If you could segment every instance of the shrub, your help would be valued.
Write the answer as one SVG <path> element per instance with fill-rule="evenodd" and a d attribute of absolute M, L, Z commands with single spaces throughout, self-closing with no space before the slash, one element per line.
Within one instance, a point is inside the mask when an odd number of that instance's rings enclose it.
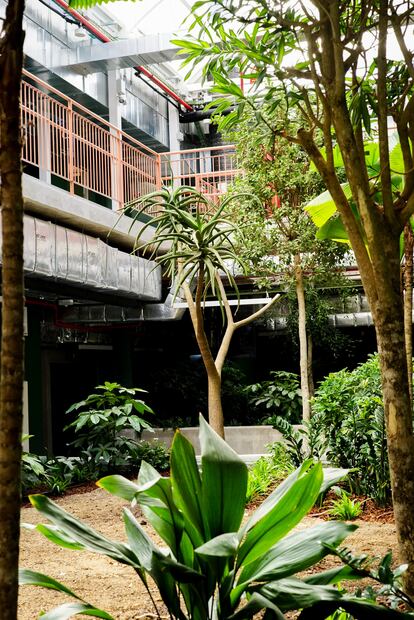
<path fill-rule="evenodd" d="M 96 387 L 97 392 L 90 395 L 84 400 L 74 404 L 68 409 L 67 414 L 76 412 L 76 418 L 65 429 L 73 429 L 77 438 L 69 444 L 80 452 L 81 457 L 94 468 L 98 475 L 116 470 L 128 470 L 133 464 L 132 458 L 137 448 L 137 442 L 134 437 L 136 433 L 140 434 L 143 429 L 152 429 L 151 425 L 142 417 L 147 414 L 153 414 L 152 409 L 142 400 L 136 398 L 137 393 L 146 392 L 138 388 L 126 388 L 116 383 L 107 382 Z"/>
<path fill-rule="evenodd" d="M 133 567 L 147 589 L 149 576 L 155 583 L 172 619 L 222 620 L 251 618 L 263 610 L 272 618 L 284 618 L 284 612 L 302 609 L 308 618 L 323 618 L 339 609 L 347 610 L 357 618 L 375 617 L 378 612 L 385 618 L 410 617 L 349 595 L 332 586 L 343 579 L 358 578 L 366 573 L 345 565 L 299 578 L 299 573 L 313 566 L 330 553 L 337 554 L 336 548 L 356 526 L 339 522 L 325 522 L 305 530 L 291 532 L 312 506 L 320 493 L 344 475 L 344 470 L 323 470 L 321 464 L 309 460 L 290 475 L 243 524 L 247 481 L 247 468 L 234 451 L 201 419 L 200 425 L 201 473 L 198 468 L 193 447 L 183 435 L 176 433 L 171 452 L 171 478 L 161 477 L 149 464 L 143 463 L 136 483 L 120 476 L 111 476 L 101 479 L 98 485 L 116 495 L 139 504 L 146 518 L 166 545 L 167 550 L 157 546 L 128 509 L 124 509 L 124 520 L 128 543 L 112 541 L 65 511 L 46 497 L 39 495 L 31 496 L 31 502 L 51 524 L 38 524 L 34 528 L 59 545 L 76 550 L 88 550 L 105 555 L 116 561 Z M 75 603 L 67 603 L 50 612 L 49 617 L 68 617 L 67 611 L 70 606 L 71 615 L 82 612 L 111 620 L 111 616 L 84 601 L 59 582 L 39 573 L 23 570 L 20 574 L 20 583 L 51 587 L 77 599 Z"/>
<path fill-rule="evenodd" d="M 371 497 L 379 504 L 386 504 L 391 497 L 386 441 L 378 356 L 370 355 L 369 360 L 352 371 L 344 370 L 331 374 L 318 386 L 313 402 L 314 424 L 326 441 L 326 456 L 332 464 L 354 470 L 349 477 L 352 488 L 356 493 Z"/>
<path fill-rule="evenodd" d="M 23 450 L 22 452 L 21 485 L 23 494 L 27 493 L 28 490 L 36 488 L 39 485 L 41 480 L 45 473 L 44 463 L 42 457 Z M 22 443 L 33 436 L 26 434 L 22 436 Z"/>
<path fill-rule="evenodd" d="M 293 425 L 280 416 L 274 416 L 270 420 L 274 428 L 280 432 L 283 436 L 285 444 L 285 449 L 293 464 L 297 466 L 307 458 L 321 458 L 325 450 L 326 446 L 325 439 L 315 417 L 311 418 L 310 422 L 302 424 L 301 428 L 295 429 Z"/>
<path fill-rule="evenodd" d="M 131 457 L 134 463 L 137 470 L 143 460 L 153 467 L 161 471 L 166 471 L 169 467 L 169 459 L 170 453 L 165 444 L 156 440 L 151 441 L 140 441 L 131 453 Z"/>
<path fill-rule="evenodd" d="M 293 373 L 282 371 L 271 371 L 272 379 L 267 381 L 250 385 L 246 389 L 249 399 L 249 404 L 257 411 L 257 419 L 261 419 L 263 423 L 268 423 L 272 424 L 271 417 L 276 415 L 281 417 L 292 423 L 298 423 L 302 415 L 302 399 L 298 376 Z"/>

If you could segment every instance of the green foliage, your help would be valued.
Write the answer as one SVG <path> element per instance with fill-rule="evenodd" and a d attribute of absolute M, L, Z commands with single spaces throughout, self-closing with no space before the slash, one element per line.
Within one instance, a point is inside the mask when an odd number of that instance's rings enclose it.
<path fill-rule="evenodd" d="M 299 385 L 299 379 L 296 374 L 284 371 L 270 371 L 272 379 L 267 381 L 250 385 L 245 388 L 249 398 L 249 404 L 255 408 L 257 419 L 262 419 L 262 423 L 272 423 L 272 416 L 280 416 L 289 422 L 296 424 L 301 420 L 302 403 L 301 391 Z"/>
<path fill-rule="evenodd" d="M 154 439 L 151 441 L 140 441 L 131 452 L 131 459 L 136 468 L 144 461 L 160 471 L 166 471 L 169 467 L 169 460 L 170 452 L 164 443 Z"/>
<path fill-rule="evenodd" d="M 310 423 L 304 423 L 297 429 L 285 419 L 279 416 L 274 416 L 268 420 L 283 436 L 287 452 L 293 463 L 297 466 L 307 458 L 321 458 L 326 448 L 325 441 L 315 417 L 311 418 Z"/>
<path fill-rule="evenodd" d="M 391 498 L 384 415 L 382 400 L 379 361 L 377 355 L 371 355 L 367 361 L 351 372 L 345 369 L 329 375 L 318 385 L 313 403 L 314 423 L 326 440 L 326 452 L 328 460 L 335 465 L 352 469 L 349 478 L 352 487 L 356 493 L 372 497 L 378 504 L 386 504 Z"/>
<path fill-rule="evenodd" d="M 110 476 L 102 479 L 98 484 L 114 494 L 140 505 L 146 518 L 167 546 L 167 550 L 160 549 L 147 534 L 129 510 L 123 509 L 127 543 L 112 541 L 68 513 L 45 497 L 39 495 L 31 496 L 31 502 L 52 525 L 39 524 L 33 527 L 58 545 L 75 550 L 88 550 L 105 555 L 116 561 L 133 567 L 148 589 L 147 578 L 152 577 L 172 618 L 183 620 L 187 618 L 210 619 L 251 618 L 260 611 L 270 609 L 276 618 L 285 618 L 284 613 L 297 609 L 327 608 L 329 614 L 339 608 L 352 611 L 356 618 L 381 613 L 386 617 L 409 617 L 345 594 L 331 585 L 345 578 L 358 578 L 358 572 L 347 565 L 301 578 L 297 574 L 314 565 L 338 547 L 347 535 L 356 528 L 350 524 L 326 522 L 303 531 L 291 532 L 311 507 L 322 490 L 344 475 L 344 470 L 323 470 L 321 464 L 308 461 L 290 475 L 242 525 L 248 479 L 247 468 L 234 451 L 200 419 L 201 473 L 197 466 L 193 446 L 180 433 L 176 433 L 171 452 L 171 477 L 163 478 L 152 467 L 143 463 L 136 483 L 120 476 Z M 25 573 L 22 582 L 41 585 L 50 578 Z M 60 618 L 58 608 L 53 612 Z"/>
<path fill-rule="evenodd" d="M 268 457 L 264 456 L 258 459 L 249 469 L 247 490 L 246 495 L 246 501 L 249 503 L 258 497 L 264 495 L 268 492 L 270 486 L 274 483 L 275 479 L 274 472 L 275 468 L 271 460 Z"/>
<path fill-rule="evenodd" d="M 221 289 L 217 286 L 217 272 L 223 270 L 231 287 L 237 292 L 238 288 L 233 273 L 229 266 L 230 262 L 244 273 L 246 269 L 245 263 L 235 249 L 233 237 L 237 230 L 237 226 L 223 215 L 228 206 L 238 196 L 232 196 L 222 201 L 218 208 L 192 187 L 182 186 L 175 189 L 166 187 L 130 203 L 127 208 L 136 209 L 128 214 L 135 221 L 148 209 L 157 210 L 158 214 L 141 227 L 136 243 L 142 251 L 149 251 L 151 255 L 165 270 L 166 274 L 174 281 L 177 292 L 184 283 L 191 284 L 196 277 L 202 284 L 202 294 L 204 299 L 209 290 L 222 303 Z M 155 228 L 155 232 L 150 242 L 142 243 L 142 236 L 148 227 Z M 158 253 L 160 247 L 167 244 L 168 248 L 166 252 Z"/>
<path fill-rule="evenodd" d="M 21 460 L 22 460 L 21 473 L 21 484 L 23 493 L 30 489 L 34 488 L 38 485 L 40 480 L 45 475 L 45 470 L 42 458 L 37 455 L 31 453 L 23 450 Z M 32 435 L 23 434 L 22 437 L 22 443 L 32 437 Z"/>
<path fill-rule="evenodd" d="M 339 490 L 339 499 L 333 501 L 331 506 L 328 511 L 330 517 L 341 520 L 353 520 L 357 518 L 361 515 L 362 511 L 362 504 L 360 501 L 354 500 L 350 497 L 348 493 L 343 490 Z"/>
<path fill-rule="evenodd" d="M 285 447 L 280 443 L 274 443 L 267 447 L 269 454 L 258 459 L 249 469 L 248 483 L 246 497 L 247 504 L 260 496 L 268 493 L 270 487 L 284 478 L 293 471 L 293 465 Z"/>
<path fill-rule="evenodd" d="M 144 429 L 152 429 L 151 425 L 142 417 L 147 414 L 153 414 L 152 410 L 143 400 L 135 398 L 137 394 L 146 391 L 138 388 L 126 388 L 116 383 L 107 382 L 96 387 L 97 392 L 88 396 L 86 399 L 72 405 L 68 410 L 68 414 L 76 412 L 76 418 L 65 428 L 74 430 L 77 438 L 69 444 L 76 450 L 80 450 L 82 458 L 96 468 L 95 470 L 101 474 L 113 470 L 130 466 L 133 453 L 137 446 L 136 440 L 125 435 L 139 433 Z"/>
<path fill-rule="evenodd" d="M 260 119 L 247 107 L 233 131 L 229 131 L 226 137 L 235 144 L 238 158 L 238 165 L 243 171 L 243 177 L 237 179 L 229 192 L 230 197 L 234 191 L 241 196 L 236 203 L 229 203 L 227 208 L 233 220 L 239 222 L 243 234 L 237 250 L 256 275 L 273 276 L 275 271 L 275 255 L 277 255 L 277 269 L 284 284 L 294 288 L 294 256 L 300 256 L 301 267 L 305 272 L 305 288 L 341 280 L 340 275 L 335 268 L 341 261 L 346 250 L 331 242 L 315 240 L 316 228 L 302 206 L 323 189 L 320 178 L 310 167 L 306 156 L 301 148 L 296 144 L 287 143 L 277 135 L 276 129 L 281 119 L 281 109 L 272 112 L 269 105 L 263 105 L 260 109 Z M 257 201 L 252 200 L 251 195 L 257 197 Z"/>
<path fill-rule="evenodd" d="M 317 239 L 322 240 L 329 239 L 341 243 L 350 244 L 348 235 L 338 214 L 335 203 L 329 192 L 325 191 L 311 200 L 305 208 L 318 228 L 316 235 Z M 379 205 L 383 203 L 381 184 L 380 167 L 381 169 L 379 146 L 377 142 L 367 140 L 364 144 L 365 163 L 371 179 L 371 190 Z M 403 186 L 403 173 L 404 167 L 402 151 L 398 136 L 395 132 L 390 138 L 390 163 L 392 167 L 391 188 L 393 197 L 397 198 L 400 194 Z M 360 217 L 356 203 L 352 199 L 351 185 L 347 182 L 342 184 L 342 189 L 349 200 L 356 219 L 360 224 Z M 338 147 L 334 148 L 334 164 L 337 169 L 344 170 L 344 162 Z"/>

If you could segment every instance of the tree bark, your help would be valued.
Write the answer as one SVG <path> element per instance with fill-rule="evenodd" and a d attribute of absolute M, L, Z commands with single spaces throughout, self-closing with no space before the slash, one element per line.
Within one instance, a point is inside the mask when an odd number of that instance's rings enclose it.
<path fill-rule="evenodd" d="M 404 254 L 405 258 L 404 271 L 404 319 L 405 341 L 407 362 L 408 380 L 409 389 L 411 404 L 413 401 L 413 363 L 412 359 L 413 355 L 412 330 L 413 295 L 413 253 L 414 243 L 413 232 L 409 221 L 404 228 Z"/>
<path fill-rule="evenodd" d="M 378 347 L 380 355 L 384 408 L 387 431 L 387 440 L 395 521 L 400 550 L 401 560 L 409 565 L 405 577 L 405 588 L 408 594 L 412 596 L 414 592 L 414 513 L 412 509 L 414 502 L 414 444 L 411 407 L 408 388 L 408 378 L 403 325 L 403 314 L 401 304 L 395 303 L 394 307 L 390 307 L 387 311 L 380 307 L 375 320 Z"/>
<path fill-rule="evenodd" d="M 23 206 L 21 176 L 20 86 L 23 55 L 24 34 L 22 28 L 24 0 L 9 0 L 0 41 L 0 134 L 1 146 L 0 157 L 2 240 L 2 324 L 0 390 L 0 614 L 1 620 L 16 620 L 17 614 L 20 494 L 21 444 L 22 420 L 23 368 L 23 316 L 24 298 L 23 275 Z"/>
<path fill-rule="evenodd" d="M 310 398 L 308 372 L 308 348 L 306 328 L 306 308 L 302 269 L 301 264 L 301 258 L 298 253 L 294 258 L 296 295 L 298 304 L 298 327 L 300 355 L 300 379 L 302 395 L 302 417 L 304 422 L 310 422 Z"/>

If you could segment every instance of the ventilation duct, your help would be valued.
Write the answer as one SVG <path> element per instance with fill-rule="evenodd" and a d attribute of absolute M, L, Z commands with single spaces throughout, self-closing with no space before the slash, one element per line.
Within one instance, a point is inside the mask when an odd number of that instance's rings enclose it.
<path fill-rule="evenodd" d="M 101 240 L 37 218 L 24 216 L 24 275 L 62 282 L 80 287 L 111 293 L 144 301 L 159 301 L 161 297 L 161 269 L 155 263 L 112 247 Z"/>
<path fill-rule="evenodd" d="M 182 298 L 174 298 L 174 296 L 170 291 L 164 303 L 152 303 L 143 305 L 138 308 L 123 308 L 118 306 L 106 305 L 90 305 L 74 306 L 63 309 L 60 313 L 60 317 L 63 321 L 74 324 L 85 324 L 93 326 L 108 324 L 122 323 L 127 324 L 142 321 L 175 321 L 181 319 L 186 309 L 173 307 L 173 302 L 182 301 Z"/>

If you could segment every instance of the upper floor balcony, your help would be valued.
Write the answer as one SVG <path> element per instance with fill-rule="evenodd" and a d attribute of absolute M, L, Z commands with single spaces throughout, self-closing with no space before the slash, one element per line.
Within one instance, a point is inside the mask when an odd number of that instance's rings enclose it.
<path fill-rule="evenodd" d="M 68 192 L 116 211 L 122 210 L 126 204 L 165 185 L 173 186 L 188 185 L 194 187 L 216 203 L 239 172 L 234 147 L 226 146 L 158 153 L 148 147 L 32 74 L 24 70 L 21 97 L 21 107 L 23 138 L 23 148 L 22 155 L 24 170 L 28 174 Z"/>

